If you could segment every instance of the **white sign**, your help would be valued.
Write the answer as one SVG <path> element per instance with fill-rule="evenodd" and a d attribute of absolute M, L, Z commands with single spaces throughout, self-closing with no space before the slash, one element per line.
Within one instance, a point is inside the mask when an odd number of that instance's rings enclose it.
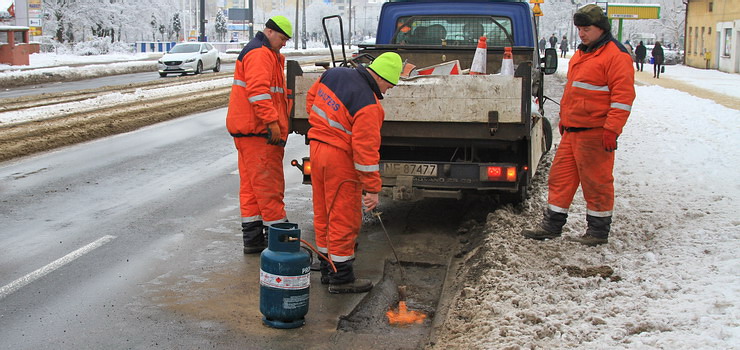
<path fill-rule="evenodd" d="M 639 18 L 639 15 L 635 14 L 613 14 L 609 16 L 612 18 L 632 18 L 636 19 Z"/>
<path fill-rule="evenodd" d="M 32 27 L 41 27 L 42 25 L 42 20 L 38 18 L 33 18 L 29 19 L 29 26 Z"/>

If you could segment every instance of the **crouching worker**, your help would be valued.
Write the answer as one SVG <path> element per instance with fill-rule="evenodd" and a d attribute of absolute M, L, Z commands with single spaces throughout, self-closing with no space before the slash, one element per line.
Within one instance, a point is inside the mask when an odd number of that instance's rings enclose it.
<path fill-rule="evenodd" d="M 306 106 L 311 127 L 307 135 L 310 142 L 311 175 L 313 198 L 315 241 L 319 251 L 328 256 L 336 268 L 336 273 L 326 261 L 321 261 L 321 284 L 328 284 L 330 293 L 360 293 L 369 291 L 373 285 L 370 280 L 355 278 L 352 265 L 355 259 L 355 243 L 359 233 L 362 217 L 362 204 L 368 212 L 377 206 L 382 183 L 379 172 L 379 149 L 381 141 L 380 129 L 384 119 L 384 111 L 379 101 L 384 93 L 398 83 L 403 61 L 397 53 L 380 54 L 368 67 L 349 68 L 339 67 L 328 70 L 314 83 L 308 93 Z"/>

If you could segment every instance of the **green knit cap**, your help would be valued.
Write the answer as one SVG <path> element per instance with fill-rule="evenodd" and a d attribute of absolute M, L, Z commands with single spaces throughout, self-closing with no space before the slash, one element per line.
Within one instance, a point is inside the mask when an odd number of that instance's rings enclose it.
<path fill-rule="evenodd" d="M 403 64 L 401 56 L 394 52 L 386 52 L 377 57 L 368 67 L 370 69 L 383 79 L 392 84 L 397 85 L 402 70 Z"/>
<path fill-rule="evenodd" d="M 292 38 L 293 34 L 292 24 L 286 17 L 278 15 L 279 16 L 274 16 L 270 18 L 267 22 L 265 26 L 268 28 L 275 30 L 285 35 L 289 38 Z"/>

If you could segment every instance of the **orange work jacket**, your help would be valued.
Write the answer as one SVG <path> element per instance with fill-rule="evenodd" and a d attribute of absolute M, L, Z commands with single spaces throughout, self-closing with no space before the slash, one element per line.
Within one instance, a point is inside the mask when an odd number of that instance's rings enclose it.
<path fill-rule="evenodd" d="M 267 137 L 267 124 L 277 120 L 281 131 L 281 139 L 286 140 L 288 133 L 288 93 L 285 81 L 284 70 L 284 56 L 270 49 L 270 45 L 267 38 L 262 32 L 258 32 L 252 40 L 244 47 L 237 60 L 226 120 L 227 129 L 233 137 L 247 137 L 252 136 Z"/>
<path fill-rule="evenodd" d="M 635 95 L 634 82 L 634 70 L 630 56 L 622 45 L 609 35 L 606 42 L 601 47 L 586 53 L 582 44 L 570 60 L 567 77 L 567 82 L 561 102 L 560 113 L 560 122 L 562 127 L 592 128 L 600 127 L 620 134 L 630 114 Z"/>
<path fill-rule="evenodd" d="M 360 181 L 363 185 L 363 190 L 370 193 L 379 193 L 382 185 L 379 170 L 379 149 L 381 141 L 380 131 L 384 118 L 384 111 L 379 101 L 382 97 L 378 85 L 366 69 L 361 66 L 357 68 L 334 68 L 327 71 L 314 83 L 307 95 L 306 107 L 311 127 L 307 138 L 328 144 L 344 150 L 352 159 Z"/>

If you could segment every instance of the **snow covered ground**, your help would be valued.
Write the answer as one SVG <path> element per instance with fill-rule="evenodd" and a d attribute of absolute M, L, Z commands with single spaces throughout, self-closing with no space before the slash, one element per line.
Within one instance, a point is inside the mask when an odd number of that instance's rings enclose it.
<path fill-rule="evenodd" d="M 435 348 L 526 349 L 740 349 L 740 217 L 738 213 L 740 194 L 740 112 L 679 91 L 652 85 L 639 85 L 631 116 L 619 141 L 615 167 L 615 215 L 609 244 L 592 248 L 559 239 L 542 242 L 524 239 L 518 234 L 523 227 L 531 227 L 538 222 L 547 199 L 546 176 L 538 176 L 532 197 L 522 208 L 504 208 L 489 214 L 484 245 L 468 259 L 461 272 L 463 288 L 456 299 Z M 679 66 L 670 66 L 671 77 L 708 89 L 738 95 L 740 76 Z M 585 203 L 580 190 L 571 208 L 564 236 L 581 235 L 585 230 Z M 580 270 L 605 266 L 613 269 L 613 278 L 585 277 Z"/>
<path fill-rule="evenodd" d="M 636 87 L 637 96 L 630 119 L 619 141 L 615 167 L 615 215 L 609 244 L 592 248 L 558 239 L 542 242 L 522 239 L 518 234 L 522 227 L 531 227 L 539 219 L 547 197 L 546 174 L 537 176 L 531 199 L 521 208 L 506 207 L 489 214 L 485 229 L 485 243 L 474 252 L 462 269 L 457 282 L 464 285 L 453 304 L 434 348 L 521 349 L 740 349 L 740 175 L 740 112 L 677 90 L 642 84 Z M 665 77 L 740 98 L 740 75 L 702 70 L 681 66 L 667 66 Z M 585 203 L 579 191 L 572 207 L 564 236 L 580 235 L 585 229 Z M 614 271 L 614 278 L 584 277 L 573 269 L 608 266 Z M 32 57 L 32 67 L 49 58 Z M 0 74 L 24 74 L 0 67 Z M 53 65 L 66 64 L 62 58 L 56 57 Z M 560 74 L 564 74 L 566 65 L 561 64 Z"/>

